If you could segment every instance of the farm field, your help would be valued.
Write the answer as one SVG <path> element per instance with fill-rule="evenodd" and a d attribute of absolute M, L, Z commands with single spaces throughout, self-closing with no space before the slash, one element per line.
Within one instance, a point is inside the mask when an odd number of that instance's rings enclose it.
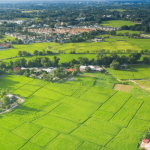
<path fill-rule="evenodd" d="M 119 11 L 122 12 L 127 10 L 124 9 L 109 9 L 109 11 Z"/>
<path fill-rule="evenodd" d="M 131 66 L 131 69 L 127 70 L 113 70 L 110 68 L 106 69 L 110 72 L 109 73 L 115 76 L 119 79 L 146 79 L 150 78 L 150 73 L 149 75 L 150 67 L 149 65 L 134 65 L 136 66 Z"/>
<path fill-rule="evenodd" d="M 120 27 L 126 25 L 130 26 L 136 24 L 130 21 L 120 20 L 112 20 L 110 21 L 103 21 L 100 25 L 114 27 Z"/>
<path fill-rule="evenodd" d="M 136 96 L 131 92 L 127 93 L 115 90 L 113 88 L 116 83 L 121 83 L 112 76 L 99 73 L 83 73 L 76 77 L 74 81 L 69 81 L 62 83 L 51 83 L 41 80 L 28 78 L 26 77 L 10 75 L 4 77 L 0 79 L 0 88 L 8 88 L 15 93 L 25 98 L 25 102 L 21 105 L 7 113 L 0 116 L 0 144 L 4 150 L 11 150 L 9 149 L 18 150 L 59 150 L 92 150 L 120 150 L 120 148 L 123 150 L 136 150 L 140 138 L 150 125 L 148 112 L 150 114 L 150 102 L 148 102 L 149 96 L 145 93 L 144 99 Z M 133 89 L 137 89 L 134 86 Z"/>
<path fill-rule="evenodd" d="M 109 53 L 116 52 L 116 50 L 119 54 L 119 51 L 128 53 L 129 49 L 131 51 L 139 52 L 142 50 L 150 50 L 149 45 L 150 39 L 133 39 L 126 37 L 116 37 L 118 36 L 110 38 L 105 38 L 105 42 L 98 42 L 84 43 L 86 42 L 80 43 L 66 43 L 61 45 L 57 43 L 37 43 L 25 45 L 14 45 L 13 44 L 14 48 L 6 50 L 0 51 L 0 59 L 3 59 L 17 56 L 18 55 L 18 51 L 22 51 L 26 50 L 28 52 L 33 53 L 34 50 L 37 50 L 42 51 L 43 49 L 47 50 L 47 47 L 50 46 L 51 48 L 50 50 L 56 53 L 59 51 L 66 54 L 71 52 L 74 51 L 77 53 L 83 53 L 87 52 L 92 53 L 96 53 L 100 50 L 105 49 L 106 52 Z"/>
<path fill-rule="evenodd" d="M 10 41 L 15 40 L 15 38 L 10 36 L 4 35 L 3 34 L 3 38 L 0 38 L 0 42 L 2 42 L 10 40 Z"/>
<path fill-rule="evenodd" d="M 139 34 L 143 32 L 137 31 L 125 30 L 119 30 L 121 31 L 116 31 L 116 34 L 122 33 L 123 34 L 127 32 L 130 34 L 134 34 L 135 33 Z"/>

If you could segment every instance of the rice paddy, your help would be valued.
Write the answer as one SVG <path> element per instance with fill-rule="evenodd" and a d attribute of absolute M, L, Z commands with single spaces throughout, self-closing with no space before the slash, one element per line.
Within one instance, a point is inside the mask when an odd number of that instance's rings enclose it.
<path fill-rule="evenodd" d="M 129 149 L 136 150 L 140 138 L 150 125 L 149 118 L 150 103 L 148 101 L 149 97 L 143 99 L 136 98 L 131 92 L 127 93 L 116 90 L 113 89 L 114 85 L 119 82 L 113 76 L 96 73 L 95 74 L 89 73 L 85 73 L 80 76 L 76 77 L 74 81 L 70 81 L 63 83 L 50 83 L 45 81 L 19 76 L 10 75 L 0 79 L 0 88 L 10 88 L 15 94 L 19 94 L 20 96 L 25 98 L 25 102 L 21 105 L 7 113 L 0 116 L 0 144 L 2 149 L 7 150 L 13 149 L 14 150 L 51 150 L 49 149 L 56 150 L 92 150 L 125 150 Z M 105 80 L 106 84 L 101 83 Z"/>

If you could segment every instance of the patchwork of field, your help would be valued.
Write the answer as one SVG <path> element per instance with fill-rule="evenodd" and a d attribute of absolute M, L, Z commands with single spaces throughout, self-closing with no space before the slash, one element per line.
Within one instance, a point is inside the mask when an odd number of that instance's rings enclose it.
<path fill-rule="evenodd" d="M 150 70 L 150 66 L 148 65 L 134 65 L 136 66 L 131 66 L 131 69 L 127 70 L 113 70 L 110 68 L 107 69 L 109 72 L 110 73 L 119 79 L 149 79 L 150 77 L 150 73 L 149 75 Z"/>
<path fill-rule="evenodd" d="M 127 32 L 130 34 L 136 34 L 134 33 L 139 34 L 143 32 L 137 31 L 125 30 L 120 30 L 115 32 L 117 33 L 115 34 L 120 34 L 118 33 L 125 34 Z"/>
<path fill-rule="evenodd" d="M 14 48 L 6 50 L 0 51 L 0 59 L 3 59 L 18 56 L 18 51 L 24 51 L 24 50 L 28 52 L 33 53 L 34 50 L 37 50 L 42 51 L 44 48 L 46 52 L 48 46 L 50 46 L 50 50 L 56 53 L 59 51 L 61 51 L 61 53 L 65 53 L 66 54 L 71 52 L 74 51 L 77 53 L 96 53 L 100 50 L 105 49 L 106 52 L 109 53 L 116 52 L 116 50 L 119 54 L 119 51 L 128 53 L 128 50 L 133 50 L 131 51 L 139 52 L 142 50 L 150 50 L 149 45 L 150 39 L 132 39 L 125 37 L 114 37 L 110 38 L 105 38 L 105 42 L 91 42 L 85 43 L 87 42 L 79 43 L 66 43 L 61 45 L 57 43 L 38 43 L 23 45 L 14 45 L 13 44 Z"/>
<path fill-rule="evenodd" d="M 136 24 L 130 21 L 122 20 L 113 20 L 109 21 L 104 21 L 100 24 L 104 26 L 116 27 L 120 27 L 125 25 L 129 26 L 134 25 Z"/>
<path fill-rule="evenodd" d="M 15 150 L 86 150 L 128 150 L 136 150 L 140 138 L 150 125 L 150 120 L 149 115 L 150 111 L 150 102 L 148 102 L 149 97 L 142 99 L 138 99 L 131 94 L 119 91 L 113 89 L 114 84 L 119 83 L 113 76 L 98 73 L 94 74 L 90 73 L 85 73 L 80 76 L 76 77 L 74 81 L 69 81 L 61 84 L 55 83 L 51 83 L 41 80 L 18 76 L 10 75 L 0 79 L 0 88 L 8 88 L 15 93 L 25 98 L 25 102 L 17 108 L 6 114 L 0 115 L 0 141 L 1 149 L 8 150 L 12 149 Z"/>

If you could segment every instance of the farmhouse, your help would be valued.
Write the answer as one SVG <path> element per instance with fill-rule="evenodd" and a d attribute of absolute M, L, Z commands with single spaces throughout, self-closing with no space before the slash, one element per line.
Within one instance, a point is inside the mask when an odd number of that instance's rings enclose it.
<path fill-rule="evenodd" d="M 13 68 L 13 71 L 21 70 L 21 69 L 18 65 L 18 67 Z"/>
<path fill-rule="evenodd" d="M 69 69 L 65 69 L 65 71 L 70 72 L 68 71 L 72 72 L 76 69 L 75 68 L 71 68 Z"/>
<path fill-rule="evenodd" d="M 140 146 L 141 148 L 145 148 L 145 150 L 150 150 L 150 144 L 149 139 L 143 139 L 143 140 Z"/>
<path fill-rule="evenodd" d="M 17 96 L 15 96 L 11 94 L 6 95 L 10 98 L 10 102 L 11 101 L 17 98 L 15 97 Z"/>
<path fill-rule="evenodd" d="M 87 67 L 88 67 L 93 71 L 102 71 L 104 69 L 102 67 L 90 65 L 88 66 L 80 66 L 80 70 L 81 72 L 85 72 Z"/>

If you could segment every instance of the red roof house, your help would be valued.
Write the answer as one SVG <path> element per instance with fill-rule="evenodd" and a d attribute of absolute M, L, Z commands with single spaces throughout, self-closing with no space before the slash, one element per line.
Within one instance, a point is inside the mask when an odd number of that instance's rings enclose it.
<path fill-rule="evenodd" d="M 21 68 L 19 67 L 15 67 L 14 69 L 13 67 L 13 71 L 21 70 Z"/>
<path fill-rule="evenodd" d="M 149 139 L 143 139 L 144 144 L 145 143 L 148 143 L 149 141 Z"/>
<path fill-rule="evenodd" d="M 71 68 L 69 69 L 65 69 L 65 71 L 69 71 L 72 72 L 76 69 L 75 68 Z"/>

